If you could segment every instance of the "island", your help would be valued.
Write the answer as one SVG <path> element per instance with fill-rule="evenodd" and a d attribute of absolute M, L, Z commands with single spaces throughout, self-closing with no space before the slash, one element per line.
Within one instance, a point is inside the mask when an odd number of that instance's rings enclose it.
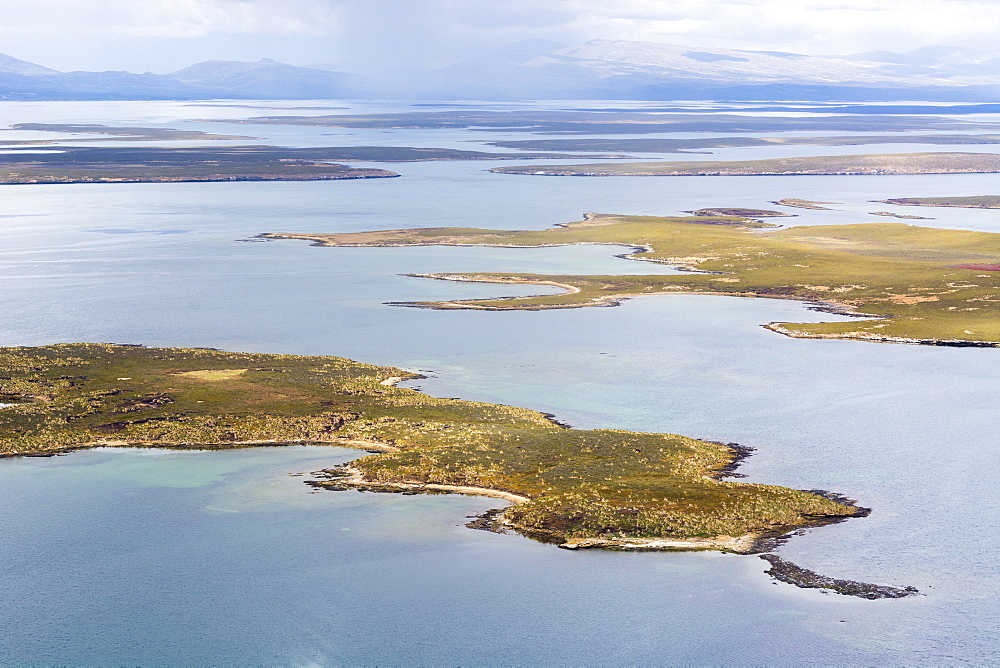
<path fill-rule="evenodd" d="M 811 210 L 823 210 L 828 211 L 833 209 L 823 205 L 832 204 L 834 205 L 842 203 L 834 202 L 814 201 L 796 198 L 784 198 L 771 203 L 794 208 L 799 208 Z"/>
<path fill-rule="evenodd" d="M 868 212 L 873 215 L 909 220 L 933 220 L 933 218 L 908 214 L 902 214 L 889 211 L 879 210 L 881 211 Z"/>
<path fill-rule="evenodd" d="M 510 501 L 512 505 L 487 517 L 490 526 L 509 529 L 568 548 L 598 547 L 756 552 L 769 539 L 799 529 L 866 515 L 868 511 L 835 494 L 726 480 L 748 449 L 676 435 L 605 429 L 583 430 L 568 428 L 542 413 L 518 407 L 434 397 L 395 384 L 418 375 L 397 368 L 366 364 L 336 357 L 253 354 L 204 349 L 170 349 L 125 345 L 75 343 L 33 347 L 0 347 L 0 401 L 11 404 L 0 410 L 0 452 L 3 456 L 50 455 L 77 448 L 114 447 L 226 448 L 295 443 L 335 445 L 376 453 L 321 473 L 314 485 L 322 488 L 431 493 L 450 492 L 494 496 Z"/>
<path fill-rule="evenodd" d="M 710 207 L 686 212 L 696 216 L 703 217 L 715 218 L 720 220 L 731 217 L 744 218 L 750 221 L 756 221 L 760 218 L 771 217 L 793 217 L 796 215 L 778 211 L 760 209 L 742 208 Z"/>
<path fill-rule="evenodd" d="M 869 106 L 854 113 L 829 114 L 826 107 L 821 114 L 763 115 L 745 115 L 737 113 L 695 113 L 678 108 L 664 114 L 661 108 L 646 110 L 612 108 L 590 109 L 495 111 L 467 108 L 451 110 L 395 113 L 300 115 L 278 115 L 231 119 L 200 119 L 200 122 L 238 124 L 380 129 L 467 129 L 479 132 L 522 132 L 534 134 L 586 135 L 648 134 L 686 132 L 741 133 L 834 131 L 870 133 L 874 132 L 945 131 L 950 133 L 983 130 L 996 133 L 999 126 L 993 122 L 960 120 L 942 115 L 942 108 L 922 108 L 915 114 L 913 108 L 899 108 L 900 113 L 872 113 Z M 890 143 L 896 138 L 908 141 L 909 135 L 884 136 L 882 143 Z M 710 141 L 731 141 L 725 138 Z"/>
<path fill-rule="evenodd" d="M 708 149 L 780 146 L 844 146 L 890 144 L 957 145 L 983 145 L 1000 143 L 1000 134 L 909 134 L 885 135 L 761 137 L 737 136 L 702 138 L 662 138 L 658 137 L 626 138 L 588 138 L 510 140 L 487 142 L 491 146 L 524 150 L 561 151 L 595 151 L 674 153 L 707 153 Z"/>
<path fill-rule="evenodd" d="M 708 161 L 685 161 L 560 165 L 534 165 L 491 168 L 493 173 L 550 176 L 751 176 L 774 175 L 897 175 L 975 173 L 1000 173 L 1000 153 L 931 152 L 927 153 L 821 156 L 778 158 L 754 160 Z"/>
<path fill-rule="evenodd" d="M 479 245 L 485 246 L 532 247 L 590 243 L 628 246 L 634 250 L 627 258 L 670 264 L 687 270 L 675 275 L 565 275 L 496 273 L 424 274 L 418 276 L 444 280 L 560 286 L 562 293 L 520 297 L 431 302 L 399 302 L 395 305 L 439 309 L 529 310 L 617 305 L 629 297 L 676 294 L 723 295 L 801 300 L 819 310 L 858 317 L 835 322 L 803 323 L 771 322 L 766 328 L 791 337 L 852 339 L 865 341 L 956 346 L 1000 347 L 1000 234 L 921 227 L 896 222 L 843 225 L 805 226 L 782 229 L 740 218 L 670 217 L 588 214 L 582 220 L 539 231 L 462 228 L 431 228 L 331 234 L 301 233 L 268 233 L 259 236 L 269 239 L 304 239 L 322 246 Z"/>
<path fill-rule="evenodd" d="M 946 207 L 969 208 L 1000 209 L 1000 196 L 994 195 L 979 196 L 939 197 L 909 198 L 895 198 L 876 201 L 882 203 L 905 206 Z"/>
<path fill-rule="evenodd" d="M 18 123 L 10 126 L 12 130 L 47 132 L 69 134 L 82 134 L 101 135 L 97 137 L 75 137 L 56 139 L 26 140 L 3 140 L 0 134 L 0 146 L 29 146 L 61 144 L 65 142 L 74 143 L 108 141 L 107 137 L 112 137 L 116 141 L 160 141 L 247 140 L 256 138 L 242 135 L 225 135 L 192 130 L 180 130 L 168 128 L 121 126 L 110 126 L 102 124 L 27 123 Z"/>
<path fill-rule="evenodd" d="M 91 148 L 61 147 L 59 151 L 42 151 L 30 153 L 0 153 L 0 184 L 13 185 L 36 184 L 121 183 L 211 182 L 232 181 L 300 181 L 398 177 L 397 173 L 377 168 L 354 168 L 324 160 L 318 153 L 262 146 L 228 146 L 207 148 Z"/>
<path fill-rule="evenodd" d="M 440 160 L 490 160 L 579 157 L 556 154 L 509 154 L 434 148 L 378 146 L 294 148 L 259 145 L 237 145 L 216 147 L 62 147 L 56 150 L 25 153 L 0 153 L 0 184 L 111 183 L 140 182 L 243 181 L 293 181 L 397 177 L 398 173 L 371 167 L 350 167 L 332 161 L 406 162 Z"/>

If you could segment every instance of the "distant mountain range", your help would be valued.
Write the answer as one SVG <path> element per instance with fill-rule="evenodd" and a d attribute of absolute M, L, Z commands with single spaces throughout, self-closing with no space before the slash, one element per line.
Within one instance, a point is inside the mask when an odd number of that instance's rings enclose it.
<path fill-rule="evenodd" d="M 322 66 L 300 67 L 265 59 L 255 62 L 205 61 L 170 74 L 115 72 L 62 72 L 0 54 L 0 100 L 157 99 L 325 99 L 348 98 L 443 99 L 626 99 L 649 100 L 696 99 L 760 100 L 1000 100 L 1000 53 L 959 47 L 926 47 L 905 53 L 880 51 L 846 56 L 813 56 L 793 53 L 692 47 L 643 42 L 597 40 L 569 47 L 539 40 L 510 45 L 443 69 L 427 71 L 402 67 L 374 76 L 336 72 Z"/>
<path fill-rule="evenodd" d="M 63 73 L 0 54 L 0 99 L 16 100 L 179 99 L 320 99 L 348 97 L 355 86 L 349 83 L 351 76 L 326 70 L 287 65 L 268 59 L 252 62 L 224 61 L 206 61 L 167 75 L 148 73 L 78 71 Z"/>

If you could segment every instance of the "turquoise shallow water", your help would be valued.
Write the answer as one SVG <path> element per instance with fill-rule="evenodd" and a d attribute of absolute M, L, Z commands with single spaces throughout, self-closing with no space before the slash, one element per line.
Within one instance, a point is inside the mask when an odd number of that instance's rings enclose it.
<path fill-rule="evenodd" d="M 1000 377 L 997 351 L 787 339 L 759 327 L 770 320 L 828 319 L 793 302 L 693 296 L 635 299 L 620 307 L 519 313 L 443 312 L 389 307 L 382 302 L 512 294 L 512 288 L 403 278 L 399 273 L 486 270 L 643 273 L 670 269 L 613 258 L 620 249 L 599 246 L 527 250 L 458 248 L 329 249 L 297 242 L 233 243 L 263 231 L 342 231 L 435 224 L 538 228 L 576 218 L 583 210 L 667 213 L 710 205 L 764 206 L 768 200 L 791 196 L 846 202 L 842 211 L 804 214 L 793 223 L 864 222 L 869 198 L 991 193 L 992 176 L 699 179 L 535 179 L 487 174 L 483 162 L 398 165 L 405 178 L 337 183 L 163 184 L 5 187 L 0 212 L 0 344 L 19 345 L 88 340 L 343 356 L 430 372 L 414 384 L 433 394 L 522 405 L 553 413 L 576 426 L 668 431 L 758 447 L 742 469 L 750 481 L 839 491 L 874 509 L 871 517 L 809 532 L 780 548 L 782 557 L 832 576 L 919 587 L 926 595 L 898 601 L 864 601 L 771 583 L 760 559 L 727 555 L 570 553 L 521 538 L 467 530 L 464 517 L 497 505 L 489 499 L 313 492 L 289 472 L 311 471 L 355 456 L 345 449 L 289 447 L 220 452 L 90 451 L 57 458 L 0 459 L 0 662 L 11 664 L 669 663 L 674 664 L 989 664 L 997 653 L 996 481 Z M 109 122 L 171 122 L 186 109 L 156 104 L 53 106 L 3 107 L 7 123 L 87 113 Z M 996 211 L 934 210 L 935 224 L 1000 231 Z M 417 132 L 401 139 L 433 143 Z"/>
<path fill-rule="evenodd" d="M 748 662 L 761 655 L 769 625 L 801 627 L 801 613 L 768 609 L 756 562 L 720 555 L 636 555 L 595 552 L 569 553 L 520 538 L 473 531 L 457 526 L 467 514 L 489 507 L 488 501 L 455 497 L 408 497 L 307 492 L 304 484 L 285 474 L 348 458 L 345 450 L 323 453 L 314 448 L 265 448 L 261 450 L 213 453 L 88 452 L 55 460 L 24 460 L 3 468 L 4 525 L 20 535 L 19 548 L 4 545 L 1 612 L 19 630 L 0 641 L 5 663 L 149 664 L 564 663 L 622 662 Z M 851 601 L 826 602 L 822 617 L 847 617 L 856 624 Z M 838 648 L 833 640 L 817 640 L 831 652 Z M 792 652 L 798 643 L 789 637 L 782 651 Z M 733 614 L 718 618 L 720 606 Z"/>

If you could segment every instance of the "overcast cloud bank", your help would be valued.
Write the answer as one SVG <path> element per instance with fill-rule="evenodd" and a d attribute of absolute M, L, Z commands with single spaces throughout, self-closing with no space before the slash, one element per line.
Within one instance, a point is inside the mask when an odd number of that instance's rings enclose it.
<path fill-rule="evenodd" d="M 487 0 L 177 0 L 31 0 L 0 0 L 0 51 L 57 69 L 118 70 L 170 72 L 202 60 L 221 59 L 252 61 L 267 57 L 297 65 L 329 64 L 341 70 L 374 73 L 399 61 L 426 68 L 442 67 L 474 56 L 482 50 L 524 40 L 551 40 L 568 46 L 595 39 L 646 41 L 709 47 L 788 51 L 810 54 L 847 54 L 881 49 L 906 51 L 933 44 L 989 47 L 1000 32 L 1000 4 L 993 0 L 767 0 L 547 0 L 508 0 L 503 4 Z"/>

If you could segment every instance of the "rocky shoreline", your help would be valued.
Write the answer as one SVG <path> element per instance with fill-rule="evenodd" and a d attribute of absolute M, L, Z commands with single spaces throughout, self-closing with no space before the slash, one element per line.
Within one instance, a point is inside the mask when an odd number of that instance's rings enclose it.
<path fill-rule="evenodd" d="M 717 536 L 713 538 L 632 538 L 628 537 L 563 539 L 517 526 L 504 517 L 506 507 L 491 509 L 469 518 L 468 528 L 504 534 L 513 531 L 539 541 L 549 543 L 566 550 L 601 549 L 624 551 L 720 551 L 746 555 L 757 554 L 772 563 L 772 569 L 766 572 L 776 579 L 803 588 L 821 588 L 869 599 L 884 598 L 900 598 L 918 593 L 913 587 L 899 588 L 831 578 L 803 569 L 772 554 L 759 554 L 774 549 L 790 538 L 808 529 L 868 515 L 871 510 L 857 507 L 854 501 L 838 494 L 821 490 L 807 490 L 856 510 L 854 514 L 820 519 L 794 528 L 736 536 Z M 367 480 L 358 469 L 347 463 L 308 473 L 312 478 L 302 482 L 318 490 L 337 491 L 355 490 L 363 492 L 394 493 L 408 496 L 422 494 L 459 494 L 497 498 L 515 505 L 527 502 L 529 498 L 509 491 L 471 486 L 425 483 L 383 482 Z M 254 441 L 218 444 L 130 442 L 105 440 L 56 450 L 19 453 L 1 453 L 0 457 L 56 457 L 98 447 L 123 447 L 208 450 L 263 446 L 298 445 L 337 446 L 359 449 L 369 453 L 398 451 L 395 446 L 372 441 L 337 439 L 326 441 Z M 734 471 L 755 449 L 728 442 L 734 461 L 712 476 L 717 478 L 744 477 Z M 547 418 L 563 427 L 552 415 Z M 295 477 L 307 475 L 303 473 L 290 473 Z"/>
<path fill-rule="evenodd" d="M 504 517 L 505 508 L 493 509 L 473 518 L 466 526 L 477 529 L 501 533 L 512 530 L 542 542 L 552 543 L 563 549 L 574 549 L 597 548 L 623 550 L 668 551 L 673 550 L 719 550 L 740 553 L 751 553 L 759 536 L 752 534 L 737 537 L 723 536 L 712 538 L 673 539 L 669 538 L 632 538 L 626 537 L 565 539 L 519 527 Z M 336 491 L 354 490 L 363 492 L 386 493 L 396 493 L 404 495 L 454 493 L 503 499 L 515 504 L 526 503 L 530 498 L 508 491 L 479 487 L 416 482 L 386 482 L 367 480 L 359 470 L 348 463 L 309 473 L 315 478 L 303 482 L 317 489 Z"/>
<path fill-rule="evenodd" d="M 805 529 L 843 521 L 851 517 L 828 518 L 788 531 L 707 538 L 672 539 L 668 538 L 585 538 L 561 540 L 520 528 L 504 518 L 505 508 L 495 508 L 469 518 L 468 528 L 503 534 L 513 531 L 566 550 L 601 549 L 624 551 L 719 551 L 750 555 L 756 554 L 773 565 L 766 573 L 775 579 L 802 588 L 818 588 L 867 599 L 900 598 L 917 594 L 918 590 L 912 587 L 900 588 L 832 578 L 801 568 L 773 554 L 759 552 L 773 550 L 792 536 L 801 534 Z M 354 490 L 363 492 L 394 493 L 408 496 L 422 494 L 460 494 L 498 498 L 517 504 L 527 502 L 528 498 L 508 491 L 477 487 L 428 483 L 385 483 L 366 480 L 359 470 L 347 463 L 307 474 L 315 478 L 302 481 L 317 490 L 338 491 Z M 341 440 L 337 441 L 259 442 L 236 443 L 214 446 L 207 444 L 124 442 L 97 442 L 65 449 L 31 453 L 2 453 L 0 457 L 50 457 L 67 455 L 75 451 L 97 447 L 125 447 L 208 450 L 274 445 L 334 445 L 361 449 L 370 453 L 396 451 L 395 447 L 377 442 Z M 727 443 L 734 454 L 733 462 L 719 471 L 715 478 L 742 477 L 734 471 L 755 449 L 733 443 Z M 858 508 L 853 501 L 841 495 L 821 490 L 808 490 L 849 507 Z M 860 509 L 866 511 L 852 516 L 866 516 L 869 509 Z M 291 473 L 297 477 L 305 474 Z"/>
<path fill-rule="evenodd" d="M 563 549 L 601 548 L 605 549 L 658 551 L 665 550 L 718 550 L 743 554 L 757 554 L 771 551 L 788 539 L 808 529 L 841 522 L 851 518 L 869 516 L 871 509 L 858 506 L 856 501 L 838 493 L 818 489 L 802 490 L 827 499 L 851 510 L 843 515 L 823 517 L 805 521 L 793 527 L 779 527 L 769 531 L 762 531 L 739 536 L 728 536 L 681 538 L 659 537 L 603 537 L 567 538 L 551 534 L 543 534 L 511 522 L 504 517 L 505 508 L 493 509 L 475 517 L 466 525 L 472 528 L 502 533 L 512 530 L 542 542 L 552 543 Z M 352 490 L 379 493 L 398 493 L 403 495 L 453 493 L 504 499 L 515 505 L 528 502 L 530 498 L 507 490 L 465 485 L 454 485 L 415 481 L 404 482 L 398 481 L 388 482 L 366 479 L 362 471 L 349 462 L 309 473 L 314 478 L 303 481 L 314 488 L 332 491 Z M 716 479 L 745 477 L 735 470 L 755 452 L 755 448 L 734 443 L 721 444 L 732 451 L 732 461 L 711 476 Z M 355 442 L 343 444 L 347 447 L 357 447 L 372 452 L 395 451 L 395 447 L 376 443 Z"/>
<path fill-rule="evenodd" d="M 468 517 L 467 528 L 502 534 L 512 531 L 541 542 L 549 543 L 566 550 L 599 549 L 622 551 L 718 551 L 747 555 L 756 555 L 772 564 L 766 573 L 776 580 L 801 588 L 826 590 L 872 600 L 887 598 L 895 599 L 916 595 L 920 591 L 908 586 L 903 588 L 828 577 L 798 566 L 770 552 L 792 537 L 801 534 L 807 529 L 841 522 L 852 517 L 864 517 L 871 513 L 870 509 L 857 506 L 855 501 L 842 495 L 824 490 L 806 490 L 812 493 L 834 501 L 854 510 L 853 514 L 836 517 L 827 517 L 800 526 L 738 536 L 718 536 L 711 538 L 674 538 L 608 537 L 562 538 L 532 531 L 511 522 L 504 515 L 507 508 L 496 508 Z M 478 487 L 415 482 L 385 482 L 366 480 L 359 469 L 347 463 L 310 473 L 313 478 L 303 482 L 318 490 L 393 493 L 404 495 L 455 493 L 504 499 L 514 505 L 528 502 L 528 498 L 508 491 Z M 755 449 L 730 442 L 727 446 L 733 451 L 733 463 L 717 472 L 716 478 L 739 477 L 734 471 Z"/>
<path fill-rule="evenodd" d="M 444 493 L 454 493 L 478 496 L 484 496 L 503 499 L 515 504 L 527 502 L 530 498 L 508 491 L 481 487 L 418 482 L 385 482 L 369 480 L 365 478 L 360 470 L 348 463 L 309 473 L 317 479 L 303 481 L 314 488 L 335 491 L 345 491 L 351 489 L 363 492 L 390 493 L 398 493 L 406 495 Z"/>
<path fill-rule="evenodd" d="M 771 567 L 765 572 L 776 580 L 807 589 L 819 589 L 825 592 L 832 591 L 839 594 L 853 596 L 870 600 L 887 599 L 897 599 L 921 594 L 915 587 L 907 586 L 902 588 L 828 577 L 798 566 L 773 554 L 760 554 L 760 558 L 770 563 Z"/>

